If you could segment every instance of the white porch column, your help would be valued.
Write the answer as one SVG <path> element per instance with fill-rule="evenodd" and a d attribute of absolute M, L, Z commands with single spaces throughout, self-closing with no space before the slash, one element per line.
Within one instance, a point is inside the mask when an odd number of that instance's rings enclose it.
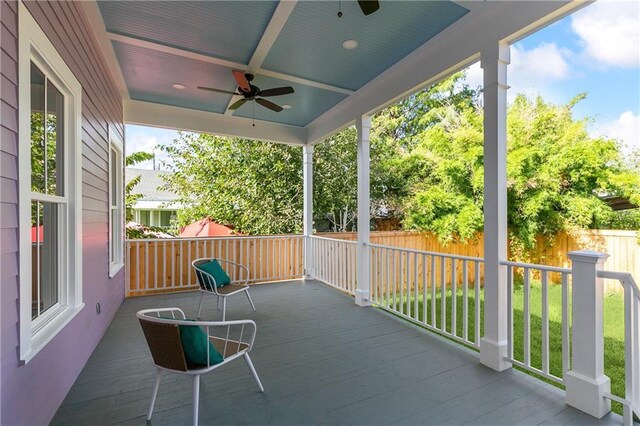
<path fill-rule="evenodd" d="M 357 192 L 358 196 L 357 219 L 357 285 L 355 297 L 356 304 L 360 306 L 370 306 L 370 248 L 368 245 L 370 240 L 370 134 L 371 122 L 369 116 L 364 116 L 356 118 L 357 138 Z"/>
<path fill-rule="evenodd" d="M 481 66 L 483 70 L 484 82 L 483 98 L 484 102 L 484 250 L 485 260 L 484 283 L 484 335 L 480 343 L 480 362 L 498 372 L 510 368 L 511 364 L 503 359 L 507 354 L 507 287 L 506 270 L 499 262 L 507 259 L 507 205 L 506 160 L 507 78 L 507 67 L 510 61 L 510 49 L 507 43 L 497 43 L 481 51 Z"/>
<path fill-rule="evenodd" d="M 572 262 L 573 289 L 572 294 L 572 358 L 571 369 L 565 376 L 566 390 L 566 403 L 600 419 L 611 410 L 610 400 L 604 398 L 604 393 L 610 393 L 610 380 L 604 373 L 604 353 L 603 308 L 604 288 L 603 279 L 597 277 L 597 271 L 603 269 L 603 265 L 607 258 L 607 254 L 589 251 L 574 251 L 567 254 Z"/>
<path fill-rule="evenodd" d="M 304 246 L 304 279 L 309 279 L 314 275 L 313 267 L 312 242 L 310 237 L 313 235 L 313 161 L 314 145 L 305 145 L 303 148 L 303 224 Z"/>

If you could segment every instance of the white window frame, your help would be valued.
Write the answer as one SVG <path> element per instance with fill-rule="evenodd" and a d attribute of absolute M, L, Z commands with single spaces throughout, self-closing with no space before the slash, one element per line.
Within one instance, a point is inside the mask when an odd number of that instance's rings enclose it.
<path fill-rule="evenodd" d="M 108 254 L 109 264 L 109 278 L 114 277 L 124 266 L 124 188 L 123 184 L 124 172 L 124 152 L 122 140 L 113 127 L 109 125 L 109 250 Z M 117 210 L 120 225 L 117 235 L 114 235 L 112 219 L 114 210 Z M 112 158 L 111 151 L 115 151 L 117 159 L 117 176 L 112 176 Z M 113 195 L 112 190 L 114 179 L 118 188 L 117 201 L 117 205 L 112 205 Z M 116 257 L 115 261 L 111 261 L 114 253 Z"/>
<path fill-rule="evenodd" d="M 82 174 L 81 166 L 82 146 L 81 136 L 82 86 L 23 4 L 19 2 L 18 70 L 19 80 L 18 90 L 19 94 L 19 167 L 18 176 L 19 182 L 20 276 L 19 320 L 20 340 L 19 352 L 21 361 L 26 364 L 83 309 L 82 294 Z M 63 132 L 64 136 L 63 150 L 64 164 L 65 212 L 58 221 L 61 241 L 59 256 L 61 287 L 58 302 L 44 314 L 32 320 L 31 223 L 31 151 L 30 117 L 31 89 L 30 68 L 31 62 L 36 63 L 39 68 L 64 96 Z"/>

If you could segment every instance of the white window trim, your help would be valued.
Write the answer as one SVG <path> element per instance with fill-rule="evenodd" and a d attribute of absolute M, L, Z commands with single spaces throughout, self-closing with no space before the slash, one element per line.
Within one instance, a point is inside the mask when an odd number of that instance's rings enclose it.
<path fill-rule="evenodd" d="M 124 152 L 122 139 L 114 129 L 113 126 L 109 126 L 109 201 L 108 205 L 109 211 L 109 248 L 108 252 L 109 266 L 109 278 L 114 277 L 124 266 L 124 252 L 125 248 L 124 239 L 124 232 L 125 228 L 124 219 L 124 211 L 125 209 L 123 183 L 124 175 Z M 119 237 L 120 243 L 118 258 L 115 262 L 111 262 L 112 254 L 114 249 L 113 244 L 114 240 L 112 222 L 112 187 L 113 179 L 116 179 L 120 189 L 120 195 L 119 199 L 121 212 L 120 216 L 121 228 L 121 233 Z M 120 163 L 118 168 L 119 176 L 112 177 L 111 150 L 114 149 L 118 152 Z"/>
<path fill-rule="evenodd" d="M 81 134 L 82 87 L 69 68 L 23 4 L 19 2 L 18 70 L 19 80 L 19 175 L 20 275 L 19 322 L 20 338 L 20 360 L 26 364 L 83 309 L 82 296 L 82 180 L 81 160 L 82 150 Z M 43 70 L 65 97 L 64 131 L 66 136 L 64 146 L 66 195 L 68 199 L 66 224 L 72 226 L 61 230 L 67 237 L 66 253 L 61 253 L 61 265 L 66 284 L 57 306 L 47 313 L 46 319 L 39 317 L 35 327 L 31 315 L 31 181 L 30 146 L 30 62 L 35 58 Z"/>

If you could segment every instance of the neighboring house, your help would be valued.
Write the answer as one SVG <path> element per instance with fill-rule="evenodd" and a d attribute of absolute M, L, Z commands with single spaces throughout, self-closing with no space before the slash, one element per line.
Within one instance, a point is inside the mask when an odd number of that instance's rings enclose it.
<path fill-rule="evenodd" d="M 132 168 L 125 168 L 125 179 L 127 184 L 137 176 L 140 176 L 140 182 L 133 188 L 132 193 L 143 195 L 133 206 L 134 215 L 133 220 L 143 225 L 164 228 L 170 227 L 172 221 L 175 220 L 179 204 L 175 202 L 178 198 L 177 194 L 161 189 L 164 184 L 163 176 L 171 173 L 167 171 L 138 169 Z"/>

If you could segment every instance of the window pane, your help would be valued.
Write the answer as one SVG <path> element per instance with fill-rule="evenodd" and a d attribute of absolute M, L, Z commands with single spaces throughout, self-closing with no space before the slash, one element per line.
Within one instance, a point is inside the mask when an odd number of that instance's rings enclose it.
<path fill-rule="evenodd" d="M 160 225 L 164 227 L 168 227 L 171 223 L 172 213 L 171 211 L 161 211 L 160 215 L 161 215 L 160 221 Z"/>
<path fill-rule="evenodd" d="M 32 202 L 32 226 L 31 230 L 32 248 L 32 318 L 35 318 L 50 308 L 59 300 L 58 287 L 59 283 L 58 254 L 58 214 L 59 204 L 44 202 Z"/>
<path fill-rule="evenodd" d="M 118 206 L 118 185 L 119 181 L 118 176 L 118 171 L 119 167 L 118 162 L 118 156 L 115 150 L 111 149 L 110 151 L 111 173 L 111 206 Z"/>
<path fill-rule="evenodd" d="M 117 209 L 111 209 L 111 224 L 112 240 L 111 257 L 110 261 L 113 263 L 119 261 L 119 253 L 118 240 L 119 242 L 121 237 L 120 226 L 120 220 Z"/>
<path fill-rule="evenodd" d="M 44 150 L 45 124 L 44 116 L 45 106 L 45 77 L 35 64 L 31 63 L 31 81 L 30 85 L 31 95 L 30 103 L 31 137 L 31 187 L 33 192 L 45 193 Z"/>
<path fill-rule="evenodd" d="M 51 81 L 47 81 L 47 118 L 46 123 L 47 143 L 45 151 L 47 160 L 46 165 L 45 176 L 47 180 L 46 185 L 48 194 L 64 196 L 63 179 L 63 170 L 64 165 L 62 161 L 64 157 L 63 153 L 64 145 L 63 143 L 64 119 L 63 113 L 64 109 L 64 97 Z"/>
<path fill-rule="evenodd" d="M 140 223 L 144 225 L 149 226 L 151 225 L 150 220 L 150 211 L 146 210 L 147 211 L 140 211 Z"/>

